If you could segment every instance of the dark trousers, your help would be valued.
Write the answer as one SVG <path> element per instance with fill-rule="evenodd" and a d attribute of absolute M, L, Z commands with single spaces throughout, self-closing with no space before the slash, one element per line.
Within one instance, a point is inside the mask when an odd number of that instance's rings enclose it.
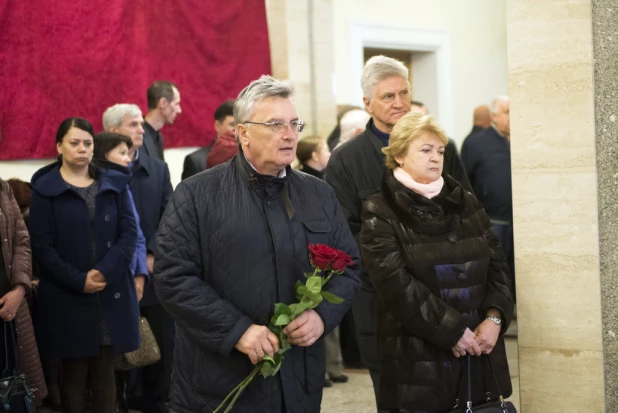
<path fill-rule="evenodd" d="M 491 219 L 493 229 L 504 251 L 511 274 L 510 274 L 512 281 L 513 295 L 514 299 L 516 294 L 515 287 L 516 283 L 514 259 L 514 239 L 513 226 L 512 222 L 502 221 L 498 221 Z"/>
<path fill-rule="evenodd" d="M 98 356 L 78 359 L 66 359 L 62 360 L 60 385 L 61 389 L 61 400 L 63 413 L 84 413 L 86 409 L 86 398 L 88 393 L 90 400 L 90 413 L 113 413 L 115 409 L 115 392 L 114 365 L 115 355 L 111 346 L 102 346 Z"/>
<path fill-rule="evenodd" d="M 165 405 L 169 397 L 174 342 L 175 326 L 173 319 L 167 313 L 161 305 L 155 305 L 141 308 L 141 315 L 147 319 L 161 352 L 161 361 L 141 369 L 142 395 L 142 409 L 143 413 L 167 413 L 168 411 Z"/>

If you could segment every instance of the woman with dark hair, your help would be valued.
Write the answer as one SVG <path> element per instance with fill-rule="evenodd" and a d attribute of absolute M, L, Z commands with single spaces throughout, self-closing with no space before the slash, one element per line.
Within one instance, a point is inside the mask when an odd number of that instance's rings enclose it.
<path fill-rule="evenodd" d="M 94 135 L 94 149 L 93 156 L 95 161 L 99 162 L 104 160 L 124 167 L 128 167 L 131 161 L 129 151 L 133 145 L 131 138 L 121 134 L 110 132 L 102 132 Z M 146 241 L 140 226 L 139 218 L 130 189 L 127 187 L 137 226 L 137 240 L 136 251 L 130 265 L 130 271 L 134 278 L 138 301 L 141 301 L 146 281 L 150 278 L 147 265 L 147 256 Z M 126 387 L 128 379 L 128 372 L 124 371 L 116 371 L 115 375 L 116 379 L 117 399 L 117 412 L 128 412 L 128 407 L 126 399 Z"/>
<path fill-rule="evenodd" d="M 298 141 L 296 153 L 297 158 L 300 165 L 299 170 L 306 173 L 319 178 L 322 179 L 331 153 L 325 139 L 319 136 L 310 136 L 302 138 Z"/>
<path fill-rule="evenodd" d="M 132 140 L 128 137 L 121 134 L 110 132 L 101 132 L 94 136 L 94 145 L 93 158 L 97 161 L 102 161 L 104 160 L 123 167 L 128 167 L 131 161 L 129 154 L 132 144 Z M 139 218 L 130 189 L 127 185 L 128 194 L 136 222 L 137 232 L 137 240 L 136 251 L 130 265 L 130 270 L 134 278 L 138 302 L 142 299 L 145 283 L 149 277 L 148 273 L 147 260 L 146 241 L 140 226 Z"/>
<path fill-rule="evenodd" d="M 126 168 L 97 168 L 92 162 L 94 144 L 92 126 L 85 119 L 69 118 L 61 123 L 56 136 L 56 144 L 59 155 L 58 161 L 37 171 L 32 178 L 33 193 L 31 198 L 29 226 L 34 257 L 38 264 L 40 281 L 37 305 L 38 314 L 36 328 L 42 355 L 46 358 L 62 360 L 60 382 L 63 413 L 83 413 L 86 409 L 86 394 L 90 394 L 92 413 L 108 413 L 115 410 L 114 355 L 133 351 L 139 347 L 138 308 L 135 287 L 129 267 L 136 248 L 137 232 L 131 201 L 126 188 L 131 175 Z"/>

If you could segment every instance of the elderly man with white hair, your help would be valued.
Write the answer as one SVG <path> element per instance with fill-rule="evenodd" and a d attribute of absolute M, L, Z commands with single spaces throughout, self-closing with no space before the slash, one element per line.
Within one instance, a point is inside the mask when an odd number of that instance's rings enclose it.
<path fill-rule="evenodd" d="M 279 338 L 267 327 L 277 302 L 290 304 L 296 301 L 294 284 L 305 281 L 304 273 L 311 270 L 308 246 L 312 244 L 326 244 L 351 256 L 354 262 L 344 273 L 330 280 L 323 288 L 344 299 L 339 305 L 323 302 L 314 309 L 305 311 L 283 330 L 292 346 L 286 353 L 279 373 L 273 377 L 256 376 L 237 401 L 233 411 L 240 413 L 319 413 L 325 374 L 324 341 L 320 338 L 334 330 L 349 307 L 359 288 L 359 254 L 334 192 L 328 185 L 319 179 L 292 169 L 298 139 L 306 124 L 298 118 L 292 99 L 292 85 L 265 75 L 248 85 L 239 95 L 234 104 L 235 128 L 241 151 L 231 160 L 186 179 L 179 184 L 166 210 L 159 229 L 154 281 L 158 297 L 177 323 L 176 347 L 170 400 L 172 410 L 179 413 L 211 413 L 266 355 L 273 356 L 279 349 Z"/>
<path fill-rule="evenodd" d="M 364 104 L 371 117 L 364 132 L 338 148 L 332 154 L 326 172 L 326 181 L 333 187 L 342 206 L 344 214 L 357 242 L 361 225 L 361 212 L 364 200 L 379 191 L 385 170 L 385 156 L 381 149 L 388 145 L 389 135 L 399 119 L 411 110 L 410 86 L 408 76 L 408 70 L 402 62 L 383 56 L 375 56 L 368 60 L 364 68 L 361 80 Z M 375 288 L 364 269 L 361 274 L 362 287 L 358 297 L 353 304 L 353 312 L 356 326 L 361 357 L 369 368 L 376 395 L 379 387 L 379 366 L 377 356 L 377 345 L 375 332 L 376 296 Z"/>
<path fill-rule="evenodd" d="M 498 237 L 506 254 L 513 280 L 515 280 L 512 214 L 511 165 L 510 142 L 510 105 L 508 96 L 499 96 L 492 101 L 490 105 L 491 127 L 467 138 L 462 147 L 461 155 L 470 181 L 478 198 L 492 222 L 494 231 Z"/>
<path fill-rule="evenodd" d="M 129 152 L 130 166 L 133 176 L 129 185 L 139 217 L 139 221 L 146 243 L 148 273 L 153 274 L 154 254 L 157 247 L 156 232 L 167 203 L 173 191 L 168 167 L 166 163 L 139 150 L 144 144 L 144 121 L 140 108 L 134 104 L 122 103 L 108 108 L 103 115 L 103 124 L 105 131 L 118 133 L 130 137 L 133 144 Z M 127 411 L 128 407 L 138 407 L 145 413 L 159 413 L 167 411 L 165 404 L 168 399 L 174 339 L 174 322 L 158 302 L 152 282 L 145 286 L 142 300 L 140 301 L 141 313 L 148 321 L 161 351 L 161 361 L 141 369 L 142 385 L 142 403 L 132 403 L 135 398 L 133 394 L 127 394 L 127 404 L 124 399 L 122 379 L 118 376 L 119 388 L 118 399 L 121 411 Z"/>

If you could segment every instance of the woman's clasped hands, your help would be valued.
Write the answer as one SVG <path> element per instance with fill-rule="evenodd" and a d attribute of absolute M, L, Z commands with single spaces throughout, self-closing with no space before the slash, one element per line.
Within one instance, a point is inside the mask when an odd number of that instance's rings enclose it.
<path fill-rule="evenodd" d="M 459 341 L 452 349 L 454 356 L 458 358 L 467 354 L 474 356 L 479 356 L 482 354 L 490 354 L 495 346 L 502 328 L 491 320 L 485 320 L 476 328 L 474 332 L 467 328 Z"/>

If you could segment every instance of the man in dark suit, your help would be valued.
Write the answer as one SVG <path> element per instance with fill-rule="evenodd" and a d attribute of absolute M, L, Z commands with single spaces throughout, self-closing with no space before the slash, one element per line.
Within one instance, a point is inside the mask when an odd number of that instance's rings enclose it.
<path fill-rule="evenodd" d="M 214 114 L 214 127 L 216 134 L 216 136 L 211 143 L 207 146 L 197 150 L 191 153 L 185 157 L 182 175 L 182 180 L 194 175 L 206 169 L 206 160 L 211 149 L 217 140 L 222 136 L 227 134 L 228 135 L 234 136 L 233 100 L 226 101 L 217 108 Z"/>
<path fill-rule="evenodd" d="M 144 153 L 152 157 L 164 160 L 164 141 L 160 131 L 164 125 L 173 123 L 177 115 L 181 113 L 179 88 L 169 81 L 156 81 L 147 89 L 147 94 L 148 112 L 145 117 L 143 145 L 140 150 L 140 153 Z"/>
<path fill-rule="evenodd" d="M 136 209 L 140 218 L 140 225 L 146 241 L 148 271 L 153 274 L 154 254 L 157 247 L 156 232 L 161 218 L 173 191 L 168 167 L 166 163 L 139 150 L 144 141 L 143 120 L 139 106 L 130 104 L 118 104 L 107 109 L 103 116 L 103 123 L 105 130 L 129 136 L 133 144 L 128 156 L 132 159 L 130 167 L 134 176 L 129 184 L 134 200 Z M 132 408 L 139 408 L 145 413 L 167 413 L 166 404 L 169 392 L 174 339 L 174 322 L 159 303 L 155 295 L 153 283 L 149 283 L 144 289 L 143 297 L 140 303 L 141 314 L 147 319 L 161 351 L 162 360 L 141 370 L 142 393 L 141 406 L 130 403 Z M 122 405 L 123 400 L 119 397 L 120 407 L 126 409 L 126 405 Z M 129 394 L 127 398 L 136 398 Z"/>

